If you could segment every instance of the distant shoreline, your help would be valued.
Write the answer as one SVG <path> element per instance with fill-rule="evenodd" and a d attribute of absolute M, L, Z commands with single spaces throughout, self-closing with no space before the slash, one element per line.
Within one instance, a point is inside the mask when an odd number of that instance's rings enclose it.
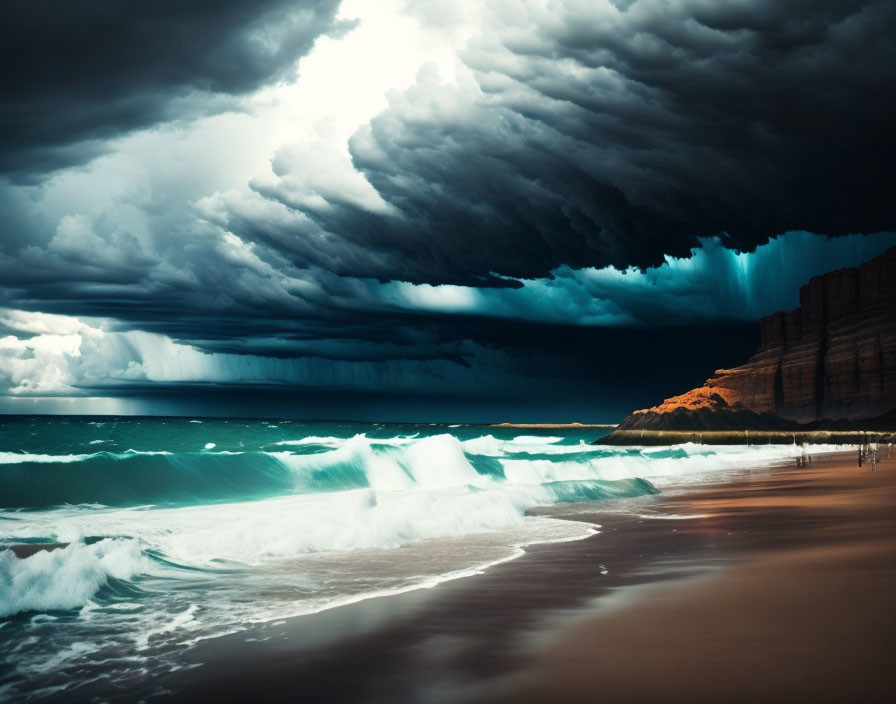
<path fill-rule="evenodd" d="M 500 423 L 490 424 L 487 427 L 506 428 L 531 429 L 570 429 L 587 428 L 605 429 L 616 428 L 617 424 L 585 424 L 577 422 L 567 423 L 517 423 L 504 422 Z"/>
<path fill-rule="evenodd" d="M 616 430 L 610 434 L 593 441 L 593 445 L 623 446 L 632 445 L 658 446 L 688 443 L 726 445 L 797 444 L 816 444 L 855 445 L 869 443 L 896 443 L 896 432 L 891 431 L 859 430 L 818 430 L 804 431 L 770 430 Z"/>

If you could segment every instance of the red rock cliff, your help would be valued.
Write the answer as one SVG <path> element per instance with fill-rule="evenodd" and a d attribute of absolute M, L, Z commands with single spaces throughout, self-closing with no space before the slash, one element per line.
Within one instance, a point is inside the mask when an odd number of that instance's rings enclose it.
<path fill-rule="evenodd" d="M 619 429 L 692 429 L 776 426 L 799 423 L 870 419 L 896 410 L 896 247 L 857 268 L 842 269 L 812 279 L 800 289 L 800 306 L 793 311 L 776 313 L 760 320 L 761 344 L 755 355 L 741 367 L 717 371 L 703 386 L 667 400 L 653 408 L 637 411 L 623 421 Z"/>

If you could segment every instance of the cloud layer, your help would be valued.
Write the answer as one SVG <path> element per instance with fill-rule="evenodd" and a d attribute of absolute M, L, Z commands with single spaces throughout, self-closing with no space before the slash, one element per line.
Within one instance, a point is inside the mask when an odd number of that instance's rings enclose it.
<path fill-rule="evenodd" d="M 74 12 L 64 3 L 12 3 L 0 10 L 5 98 L 0 117 L 0 293 L 0 393 L 22 396 L 115 394 L 185 385 L 281 385 L 289 388 L 477 395 L 624 394 L 613 379 L 636 370 L 630 345 L 661 335 L 666 346 L 722 331 L 796 302 L 797 289 L 809 276 L 871 258 L 896 242 L 889 173 L 896 120 L 896 6 L 887 1 L 705 0 L 426 2 L 337 0 L 163 3 L 135 8 L 100 2 Z M 751 351 L 752 335 L 738 333 L 729 364 Z M 716 362 L 679 360 L 681 368 L 708 374 Z"/>
<path fill-rule="evenodd" d="M 256 205 L 250 218 L 239 204 L 221 208 L 221 219 L 242 236 L 272 245 L 297 262 L 322 265 L 341 274 L 437 283 L 508 285 L 502 277 L 542 277 L 559 266 L 655 266 L 667 255 L 686 256 L 701 237 L 721 236 L 726 246 L 749 250 L 776 234 L 797 229 L 833 235 L 894 228 L 887 173 L 895 155 L 896 100 L 886 87 L 896 82 L 896 7 L 888 1 L 784 2 L 722 2 L 551 3 L 521 0 L 490 4 L 479 20 L 480 31 L 458 52 L 466 69 L 457 83 L 445 82 L 435 70 L 422 70 L 414 87 L 391 98 L 388 109 L 358 131 L 349 144 L 354 162 L 389 207 L 377 212 L 335 194 L 323 194 L 318 203 L 296 205 L 287 180 L 255 189 L 268 205 Z M 303 214 L 283 231 L 283 208 Z"/>
<path fill-rule="evenodd" d="M 229 97 L 248 93 L 269 82 L 286 77 L 297 59 L 308 52 L 318 36 L 346 28 L 334 21 L 339 0 L 314 0 L 298 3 L 285 0 L 260 0 L 248 4 L 237 0 L 160 0 L 156 2 L 129 4 L 106 0 L 81 4 L 42 1 L 5 3 L 0 11 L 0 61 L 4 68 L 3 109 L 0 113 L 0 171 L 27 180 L 60 166 L 79 164 L 104 150 L 103 141 L 137 128 L 235 107 Z"/>

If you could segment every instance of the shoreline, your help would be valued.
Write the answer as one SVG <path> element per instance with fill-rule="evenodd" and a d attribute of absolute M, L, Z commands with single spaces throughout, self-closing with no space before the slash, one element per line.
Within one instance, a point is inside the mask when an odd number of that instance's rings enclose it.
<path fill-rule="evenodd" d="M 867 467 L 858 469 L 851 451 L 801 468 L 792 466 L 745 470 L 727 482 L 679 488 L 665 494 L 591 507 L 591 518 L 569 506 L 543 510 L 537 514 L 599 523 L 601 533 L 576 542 L 532 545 L 521 558 L 492 567 L 481 575 L 279 622 L 197 644 L 187 653 L 191 668 L 159 679 L 168 694 L 149 701 L 182 701 L 209 696 L 233 702 L 264 692 L 265 701 L 291 700 L 299 690 L 310 699 L 333 702 L 380 701 L 588 701 L 601 692 L 616 691 L 613 700 L 732 698 L 799 696 L 808 671 L 821 683 L 810 690 L 818 701 L 826 691 L 843 694 L 828 673 L 813 666 L 817 661 L 842 678 L 843 670 L 829 665 L 825 649 L 832 649 L 856 672 L 863 672 L 864 692 L 870 696 L 896 689 L 888 669 L 865 671 L 865 665 L 892 655 L 888 627 L 875 631 L 875 624 L 896 624 L 889 598 L 875 600 L 875 618 L 869 623 L 868 609 L 848 598 L 852 587 L 873 594 L 878 584 L 891 595 L 896 579 L 892 502 L 896 496 L 896 461 L 886 456 L 873 475 Z M 713 627 L 727 618 L 702 619 L 699 610 L 710 604 L 762 627 L 750 642 L 733 641 L 723 668 L 713 650 L 697 671 L 680 662 L 669 672 L 669 682 L 641 683 L 645 656 L 656 670 L 686 654 L 704 657 Z M 854 623 L 863 643 L 826 643 L 815 632 L 832 611 L 846 625 Z M 764 583 L 779 584 L 801 625 L 797 637 L 775 631 L 784 620 Z M 882 564 L 873 577 L 850 584 L 850 569 L 860 577 L 876 566 L 865 547 L 855 553 L 859 564 L 850 563 L 851 545 L 881 544 L 872 550 Z M 781 578 L 792 558 L 798 556 L 823 565 Z M 816 593 L 819 571 L 834 592 Z M 815 595 L 803 607 L 794 595 Z M 756 667 L 769 669 L 766 679 L 756 677 Z M 674 645 L 663 635 L 671 632 L 681 635 Z M 676 604 L 657 615 L 656 610 L 668 602 Z M 641 640 L 625 639 L 633 628 Z M 755 652 L 774 653 L 756 661 Z"/>
<path fill-rule="evenodd" d="M 662 446 L 689 443 L 716 445 L 758 445 L 781 444 L 832 445 L 863 445 L 867 443 L 892 444 L 896 441 L 896 431 L 820 430 L 678 430 L 617 430 L 590 443 L 594 445 L 619 446 Z"/>
<path fill-rule="evenodd" d="M 569 423 L 518 423 L 502 422 L 489 424 L 487 427 L 502 428 L 527 429 L 612 429 L 618 426 L 615 424 L 591 424 L 575 422 Z"/>
<path fill-rule="evenodd" d="M 627 509 L 595 514 L 561 516 L 548 509 L 538 515 L 599 524 L 598 532 L 580 539 L 530 544 L 519 557 L 500 562 L 469 578 L 442 581 L 432 588 L 415 588 L 406 592 L 364 599 L 349 605 L 271 623 L 259 624 L 245 631 L 197 643 L 190 654 L 190 666 L 198 669 L 174 674 L 160 683 L 171 693 L 148 701 L 188 701 L 208 697 L 225 701 L 243 701 L 265 687 L 265 701 L 292 701 L 296 691 L 302 691 L 310 700 L 327 702 L 412 701 L 429 698 L 430 676 L 442 681 L 438 687 L 447 691 L 434 701 L 479 701 L 479 692 L 459 691 L 448 680 L 455 679 L 455 663 L 436 664 L 437 674 L 426 661 L 439 656 L 440 643 L 456 641 L 449 649 L 448 660 L 459 657 L 472 676 L 469 688 L 491 690 L 492 681 L 519 666 L 521 654 L 515 646 L 549 613 L 577 608 L 596 595 L 626 585 L 678 577 L 676 570 L 664 575 L 636 576 L 649 561 L 649 554 L 631 555 L 628 544 L 642 522 Z M 576 565 L 575 582 L 545 582 L 545 572 L 564 571 Z M 624 500 L 629 507 L 654 505 L 656 495 Z M 610 576 L 602 563 L 586 559 L 598 549 L 614 567 Z M 406 665 L 408 651 L 417 651 L 423 662 Z M 708 568 L 702 562 L 693 568 L 698 573 Z M 357 684 L 345 690 L 346 677 Z M 418 680 L 420 670 L 429 672 L 422 682 Z M 506 602 L 511 594 L 522 598 Z M 612 534 L 615 546 L 607 545 Z"/>
<path fill-rule="evenodd" d="M 717 540 L 738 542 L 731 565 L 705 579 L 655 585 L 631 605 L 618 609 L 599 609 L 556 631 L 500 701 L 538 701 L 550 693 L 554 702 L 592 701 L 595 691 L 613 701 L 891 701 L 896 691 L 892 632 L 896 622 L 896 605 L 891 598 L 896 587 L 896 459 L 888 455 L 873 474 L 866 466 L 859 470 L 852 453 L 841 453 L 803 468 L 779 469 L 767 477 L 702 488 L 666 502 L 668 508 L 704 512 L 697 525 Z"/>

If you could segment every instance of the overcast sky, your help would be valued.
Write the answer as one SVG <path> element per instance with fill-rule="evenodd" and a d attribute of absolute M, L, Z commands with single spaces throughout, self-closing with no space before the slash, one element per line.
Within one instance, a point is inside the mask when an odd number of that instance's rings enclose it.
<path fill-rule="evenodd" d="M 381 419 L 610 421 L 703 381 L 715 368 L 744 361 L 756 345 L 758 317 L 798 303 L 798 289 L 810 276 L 864 261 L 896 244 L 892 168 L 896 154 L 896 4 L 888 0 L 376 0 L 160 0 L 152 2 L 34 0 L 0 6 L 3 97 L 0 114 L 0 411 L 200 413 L 210 412 Z"/>

